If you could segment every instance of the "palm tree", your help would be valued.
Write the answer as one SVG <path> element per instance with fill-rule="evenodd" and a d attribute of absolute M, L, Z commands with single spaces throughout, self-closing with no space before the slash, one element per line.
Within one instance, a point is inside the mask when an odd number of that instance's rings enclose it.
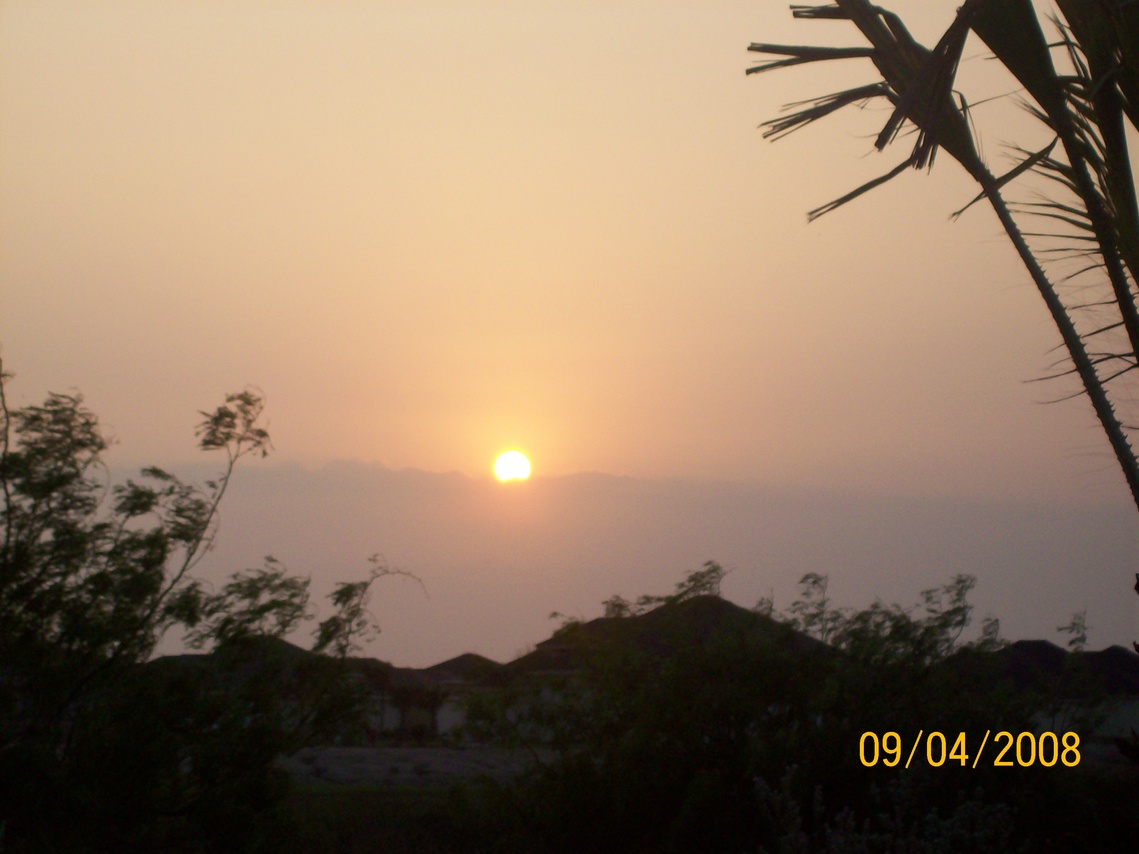
<path fill-rule="evenodd" d="M 1126 123 L 1139 130 L 1139 2 L 1135 0 L 1055 0 L 1060 12 L 1049 17 L 1052 40 L 1047 40 L 1031 0 L 967 0 L 932 51 L 914 40 L 898 16 L 864 0 L 837 0 L 833 6 L 792 6 L 794 18 L 851 20 L 869 45 L 845 48 L 752 43 L 748 50 L 767 55 L 767 60 L 747 70 L 748 74 L 837 59 L 870 59 L 878 78 L 856 87 L 789 106 L 788 113 L 765 123 L 765 137 L 779 138 L 847 106 L 885 98 L 894 109 L 874 144 L 882 151 L 906 126 L 916 130 L 916 143 L 906 158 L 884 175 L 809 213 L 813 220 L 911 168 L 931 167 L 938 149 L 945 149 L 977 182 L 981 192 L 973 201 L 987 199 L 1041 294 L 1064 343 L 1074 372 L 1078 375 L 1112 447 L 1139 510 L 1139 462 L 1128 436 L 1139 427 L 1126 423 L 1122 414 L 1139 400 L 1139 298 L 1135 289 L 1139 270 L 1139 209 L 1126 138 Z M 1015 166 L 997 177 L 984 162 L 966 98 L 954 89 L 955 74 L 968 36 L 977 35 L 1020 85 L 1023 104 L 1053 139 L 1036 152 L 1014 147 Z M 1013 181 L 1032 172 L 1042 176 L 1051 193 L 1032 202 L 1010 203 L 1001 195 Z M 1057 261 L 1083 260 L 1076 271 L 1056 277 Z M 1025 220 L 1045 223 L 1043 229 L 1029 233 L 1021 225 Z M 1058 54 L 1064 68 L 1058 71 L 1053 55 Z"/>

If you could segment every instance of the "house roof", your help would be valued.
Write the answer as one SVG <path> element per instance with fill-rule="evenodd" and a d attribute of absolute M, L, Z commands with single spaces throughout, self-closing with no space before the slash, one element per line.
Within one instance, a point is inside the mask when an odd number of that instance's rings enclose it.
<path fill-rule="evenodd" d="M 715 596 L 703 595 L 665 604 L 641 614 L 624 617 L 603 617 L 585 622 L 570 622 L 536 645 L 532 651 L 504 665 L 474 653 L 466 653 L 423 669 L 403 668 L 372 658 L 349 658 L 349 667 L 370 689 L 408 692 L 449 690 L 500 683 L 524 676 L 569 674 L 579 669 L 593 651 L 614 644 L 649 656 L 669 656 L 681 645 L 704 644 L 724 631 L 744 632 L 806 657 L 836 655 L 834 648 L 768 617 Z M 1072 699 L 1101 691 L 1113 696 L 1139 696 L 1139 655 L 1118 645 L 1096 652 L 1069 652 L 1044 639 L 1018 641 L 988 655 L 965 649 L 943 665 L 961 669 L 973 679 L 1007 679 L 1021 689 L 1058 691 Z M 212 669 L 220 665 L 219 656 L 238 655 L 240 671 L 259 667 L 258 662 L 274 662 L 289 669 L 310 658 L 324 658 L 278 638 L 247 638 L 226 650 L 203 654 L 185 654 L 154 659 L 147 667 Z"/>
<path fill-rule="evenodd" d="M 725 631 L 743 631 L 806 656 L 832 654 L 831 647 L 770 618 L 712 595 L 701 595 L 662 605 L 648 612 L 629 617 L 604 617 L 581 623 L 569 623 L 538 644 L 533 651 L 505 665 L 504 672 L 511 677 L 526 674 L 568 674 L 578 669 L 591 651 L 615 643 L 651 656 L 666 656 L 677 650 L 678 645 L 688 646 L 706 643 Z"/>
<path fill-rule="evenodd" d="M 963 669 L 975 678 L 986 680 L 1009 680 L 1019 689 L 1043 691 L 1074 699 L 1102 692 L 1112 696 L 1139 696 L 1139 655 L 1120 646 L 1114 646 L 1096 652 L 1069 652 L 1046 640 L 1022 640 L 1010 644 L 987 656 L 966 650 L 946 662 L 946 666 Z"/>
<path fill-rule="evenodd" d="M 457 686 L 479 683 L 493 677 L 505 666 L 483 656 L 473 653 L 466 653 L 459 656 L 418 671 L 421 676 L 440 685 Z"/>

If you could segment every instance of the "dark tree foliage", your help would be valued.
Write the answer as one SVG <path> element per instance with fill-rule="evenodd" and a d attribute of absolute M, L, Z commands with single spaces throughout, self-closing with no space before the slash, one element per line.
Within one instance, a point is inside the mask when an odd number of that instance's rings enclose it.
<path fill-rule="evenodd" d="M 332 651 L 342 660 L 361 649 L 363 643 L 373 638 L 380 631 L 373 614 L 367 609 L 374 581 L 382 577 L 397 575 L 412 579 L 426 592 L 420 579 L 412 573 L 388 567 L 379 555 L 374 555 L 368 559 L 372 566 L 367 578 L 361 581 L 338 583 L 328 598 L 336 609 L 333 614 L 318 625 L 314 637 L 314 652 Z"/>
<path fill-rule="evenodd" d="M 701 569 L 688 573 L 682 581 L 677 583 L 673 593 L 662 595 L 641 595 L 634 605 L 617 593 L 602 603 L 605 617 L 624 617 L 638 615 L 661 605 L 672 604 L 701 595 L 719 596 L 722 582 L 727 572 L 720 564 L 714 561 L 706 561 Z"/>
<path fill-rule="evenodd" d="M 356 698 L 343 659 L 374 626 L 365 604 L 373 581 L 392 572 L 377 561 L 367 580 L 339 586 L 331 597 L 335 613 L 318 626 L 318 648 L 336 651 L 340 660 L 307 654 L 279 640 L 311 616 L 307 578 L 292 576 L 271 557 L 262 568 L 237 572 L 216 592 L 194 572 L 215 539 L 218 510 L 239 459 L 269 452 L 269 434 L 259 425 L 262 399 L 251 390 L 229 395 L 214 412 L 205 412 L 197 431 L 201 450 L 225 455 L 220 477 L 198 486 L 156 467 L 143 468 L 138 478 L 112 486 L 100 456 L 108 445 L 81 395 L 50 394 L 42 404 L 9 409 L 0 372 L 0 490 L 3 494 L 0 553 L 0 850 L 242 850 L 255 842 L 257 822 L 283 791 L 283 778 L 271 765 L 277 754 L 329 734 L 353 712 Z M 193 647 L 213 647 L 212 655 L 149 660 L 162 636 L 179 628 Z"/>
<path fill-rule="evenodd" d="M 953 216 L 986 199 L 1046 305 L 1073 366 L 1058 373 L 1078 375 L 1139 509 L 1139 459 L 1131 443 L 1139 351 L 1139 207 L 1129 135 L 1139 128 L 1139 5 L 1132 0 L 1061 0 L 1047 13 L 1029 0 L 966 0 L 932 49 L 915 41 L 900 16 L 867 0 L 839 0 L 827 5 L 792 5 L 792 15 L 797 19 L 846 22 L 848 33 L 857 33 L 858 46 L 752 43 L 748 49 L 765 57 L 746 73 L 768 73 L 812 63 L 852 60 L 870 74 L 849 89 L 789 104 L 787 113 L 764 123 L 766 137 L 781 138 L 850 106 L 865 107 L 872 102 L 889 106 L 889 116 L 873 144 L 880 152 L 899 139 L 914 145 L 904 159 L 885 174 L 808 213 L 809 220 L 828 213 L 910 169 L 931 169 L 938 151 L 945 151 L 975 180 L 980 193 Z M 1008 95 L 1034 119 L 1049 141 L 1042 147 L 1025 139 L 1004 143 L 1015 163 L 1000 175 L 993 173 L 970 103 L 980 103 L 959 87 L 958 69 L 979 43 L 1017 83 Z M 1041 179 L 1024 194 L 1024 181 L 1032 176 Z"/>
<path fill-rule="evenodd" d="M 765 57 L 745 73 L 756 74 L 835 60 L 871 61 L 873 73 L 853 88 L 787 104 L 787 113 L 763 123 L 765 137 L 778 139 L 849 107 L 886 102 L 891 111 L 873 146 L 881 151 L 913 130 L 914 145 L 907 157 L 887 173 L 808 213 L 810 221 L 834 210 L 911 168 L 931 170 L 938 150 L 945 150 L 976 181 L 981 192 L 952 216 L 956 218 L 977 202 L 987 200 L 1045 303 L 1072 365 L 1053 376 L 1078 375 L 1139 509 L 1139 458 L 1133 445 L 1136 371 L 1139 367 L 1139 199 L 1132 162 L 1135 130 L 1139 129 L 1139 4 L 1131 0 L 1058 0 L 1050 11 L 1027 0 L 967 0 L 932 50 L 916 41 L 898 15 L 867 0 L 837 0 L 829 5 L 791 5 L 795 19 L 848 22 L 858 33 L 861 46 L 752 43 L 748 49 Z M 1006 95 L 1034 118 L 1049 140 L 1043 147 L 1023 141 L 1003 142 L 1015 163 L 1000 175 L 993 172 L 966 93 L 958 88 L 958 69 L 974 37 L 1018 84 Z M 1072 649 L 1080 649 L 1086 628 L 1076 614 L 1066 628 Z M 1129 757 L 1139 757 L 1138 734 L 1123 748 Z"/>
<path fill-rule="evenodd" d="M 648 598 L 661 604 L 638 612 L 617 596 L 605 603 L 606 618 L 570 624 L 554 638 L 575 652 L 580 666 L 559 675 L 519 673 L 500 693 L 473 698 L 471 712 L 477 731 L 531 747 L 543 763 L 531 778 L 502 795 L 515 820 L 505 822 L 503 850 L 610 851 L 921 851 L 1116 850 L 1136 824 L 1123 810 L 1103 809 L 1093 771 L 970 765 L 985 731 L 1033 732 L 1044 698 L 1014 690 L 995 672 L 1001 644 L 994 619 L 966 639 L 973 612 L 967 598 L 975 580 L 965 575 L 924 593 L 913 609 L 879 603 L 860 611 L 833 607 L 826 595 L 826 577 L 814 573 L 803 578 L 802 596 L 780 615 L 769 608 L 748 611 L 702 591 L 690 596 Z M 970 760 L 929 767 L 923 752 L 910 768 L 863 765 L 858 751 L 862 734 L 897 732 L 909 748 L 920 730 L 946 733 L 950 750 L 957 733 L 968 733 Z M 699 570 L 678 586 L 678 593 L 707 577 Z M 1137 792 L 1134 779 L 1116 791 Z"/>

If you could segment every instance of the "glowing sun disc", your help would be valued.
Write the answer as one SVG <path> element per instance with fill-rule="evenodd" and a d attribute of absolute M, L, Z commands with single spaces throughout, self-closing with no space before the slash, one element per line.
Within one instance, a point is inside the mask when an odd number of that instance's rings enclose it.
<path fill-rule="evenodd" d="M 497 478 L 503 482 L 514 480 L 524 480 L 530 477 L 531 466 L 527 457 L 519 451 L 511 450 L 500 454 L 494 463 L 494 471 Z"/>

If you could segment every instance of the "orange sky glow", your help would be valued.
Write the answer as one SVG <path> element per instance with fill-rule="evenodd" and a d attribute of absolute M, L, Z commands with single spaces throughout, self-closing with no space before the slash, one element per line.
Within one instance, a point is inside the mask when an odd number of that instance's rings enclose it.
<path fill-rule="evenodd" d="M 972 190 L 953 165 L 904 179 L 809 227 L 804 212 L 892 164 L 894 154 L 873 155 L 867 137 L 884 117 L 852 115 L 771 145 L 755 129 L 785 101 L 821 92 L 830 82 L 813 71 L 744 79 L 750 40 L 822 37 L 829 25 L 794 21 L 782 4 L 594 2 L 10 3 L 0 10 L 3 170 L 0 174 L 4 355 L 22 390 L 80 387 L 136 460 L 189 454 L 186 421 L 226 390 L 253 383 L 267 394 L 279 458 L 313 462 L 339 458 L 482 475 L 493 447 L 525 443 L 550 475 L 584 470 L 788 482 L 857 489 L 1115 494 L 1116 477 L 1084 404 L 1038 406 L 1068 388 L 1023 384 L 1046 371 L 1054 339 L 1046 315 L 986 211 L 948 222 Z M 896 3 L 934 37 L 954 3 Z M 860 73 L 848 62 L 839 80 Z"/>
<path fill-rule="evenodd" d="M 805 213 L 892 167 L 904 153 L 872 151 L 885 112 L 855 111 L 771 144 L 756 127 L 785 104 L 870 77 L 859 65 L 745 77 L 750 41 L 854 43 L 853 29 L 836 22 L 792 21 L 787 3 L 617 0 L 446 0 L 199 2 L 9 0 L 0 6 L 0 347 L 15 406 L 36 401 L 48 390 L 80 389 L 116 440 L 115 465 L 174 464 L 195 459 L 192 431 L 198 412 L 250 383 L 264 392 L 277 463 L 316 467 L 338 460 L 487 479 L 500 449 L 526 448 L 536 480 L 588 471 L 636 478 L 726 481 L 879 496 L 932 496 L 1127 505 L 1126 487 L 1085 400 L 1047 404 L 1075 390 L 1067 381 L 1028 382 L 1050 372 L 1058 341 L 1043 305 L 986 208 L 948 219 L 977 192 L 948 157 L 929 174 L 908 174 L 809 226 Z M 951 20 L 957 0 L 889 3 L 930 43 Z M 978 120 L 996 125 L 989 160 L 1026 124 L 1009 103 L 977 107 Z M 986 93 L 1004 91 L 974 45 L 961 70 Z"/>

